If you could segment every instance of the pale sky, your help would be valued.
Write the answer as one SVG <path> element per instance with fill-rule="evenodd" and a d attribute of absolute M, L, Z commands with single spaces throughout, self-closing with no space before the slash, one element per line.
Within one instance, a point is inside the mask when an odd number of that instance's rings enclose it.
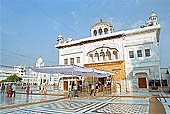
<path fill-rule="evenodd" d="M 170 0 L 0 0 L 0 65 L 7 65 L 11 66 L 16 65 L 23 65 L 30 66 L 35 65 L 36 59 L 41 56 L 44 60 L 46 65 L 58 65 L 58 52 L 54 45 L 57 44 L 57 37 L 60 32 L 64 38 L 72 36 L 76 40 L 91 36 L 90 35 L 90 27 L 99 22 L 100 18 L 111 23 L 115 29 L 114 31 L 126 30 L 130 29 L 137 28 L 141 25 L 145 24 L 151 14 L 152 10 L 157 14 L 159 23 L 161 24 L 160 43 L 160 52 L 161 66 L 166 67 L 170 66 L 170 5 Z"/>

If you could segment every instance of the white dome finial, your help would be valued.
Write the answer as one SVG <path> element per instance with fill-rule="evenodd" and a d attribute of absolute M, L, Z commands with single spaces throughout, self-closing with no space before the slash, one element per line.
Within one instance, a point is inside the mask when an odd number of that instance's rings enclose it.
<path fill-rule="evenodd" d="M 40 67 L 45 65 L 44 64 L 42 57 L 41 56 L 37 59 L 36 66 L 36 67 Z"/>
<path fill-rule="evenodd" d="M 152 13 L 154 13 L 154 10 L 152 8 Z"/>

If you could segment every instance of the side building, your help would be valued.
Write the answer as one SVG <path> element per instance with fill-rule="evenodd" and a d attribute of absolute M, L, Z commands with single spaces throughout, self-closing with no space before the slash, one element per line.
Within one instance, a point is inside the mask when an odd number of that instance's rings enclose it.
<path fill-rule="evenodd" d="M 29 80 L 28 80 L 31 85 L 41 85 L 45 83 L 48 85 L 56 85 L 57 87 L 58 83 L 58 74 L 54 74 L 42 73 L 32 71 L 30 67 L 28 70 L 27 76 L 28 75 L 29 76 Z M 35 66 L 38 67 L 43 67 L 45 65 L 43 60 L 42 57 L 39 57 L 36 62 Z"/>
<path fill-rule="evenodd" d="M 12 75 L 15 74 L 18 76 L 22 78 L 24 78 L 26 74 L 26 70 L 25 66 L 19 65 L 17 65 L 13 67 L 4 65 L 0 65 L 0 81 L 3 80 L 5 80 L 7 77 Z"/>
<path fill-rule="evenodd" d="M 68 38 L 64 40 L 61 34 L 58 35 L 58 44 L 54 46 L 59 50 L 59 65 L 75 65 L 109 71 L 115 73 L 116 75 L 111 77 L 112 82 L 112 86 L 115 87 L 115 91 L 121 91 L 119 92 L 126 91 L 148 91 L 152 90 L 152 86 L 155 85 L 155 81 L 153 85 L 153 80 L 161 80 L 160 67 L 159 49 L 160 33 L 161 26 L 158 22 L 157 16 L 152 10 L 152 13 L 145 25 L 140 26 L 140 28 L 123 31 L 113 32 L 114 28 L 111 23 L 100 20 L 100 22 L 94 25 L 90 29 L 91 33 L 90 37 L 74 41 L 73 38 Z M 62 79 L 62 83 L 61 85 L 64 90 L 68 90 L 68 86 L 70 83 L 71 77 L 67 77 Z M 106 79 L 102 79 L 102 84 L 106 83 Z M 160 86 L 157 88 L 160 89 Z M 74 81 L 76 80 L 71 80 Z"/>
<path fill-rule="evenodd" d="M 46 83 L 48 85 L 55 85 L 56 88 L 56 90 L 59 84 L 58 78 L 59 80 L 58 75 L 59 74 L 52 74 L 44 73 L 40 73 L 32 71 L 30 67 L 27 70 L 25 66 L 19 66 L 19 65 L 12 67 L 10 66 L 0 65 L 0 81 L 3 80 L 4 80 L 8 77 L 14 74 L 15 74 L 20 77 L 22 78 L 21 84 L 22 83 L 24 85 L 28 85 L 26 84 L 33 85 L 38 85 L 38 86 L 43 84 Z M 39 57 L 36 62 L 35 66 L 37 67 L 41 67 L 45 65 L 44 64 L 42 57 Z"/>

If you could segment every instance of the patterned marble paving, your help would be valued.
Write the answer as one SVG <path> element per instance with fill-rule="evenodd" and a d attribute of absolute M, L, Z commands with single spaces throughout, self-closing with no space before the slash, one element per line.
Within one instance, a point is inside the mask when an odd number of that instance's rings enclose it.
<path fill-rule="evenodd" d="M 167 114 L 170 114 L 170 98 L 164 98 L 166 99 L 160 98 L 162 99 L 157 98 L 164 106 L 165 109 Z"/>
<path fill-rule="evenodd" d="M 94 110 L 93 112 L 101 113 L 110 114 L 114 113 L 118 114 L 116 113 L 120 114 L 119 113 L 123 114 L 127 113 L 128 114 L 148 114 L 149 112 L 149 108 L 148 104 L 135 104 L 119 103 L 109 103 L 107 104 L 101 108 Z"/>
<path fill-rule="evenodd" d="M 0 95 L 0 107 L 3 107 L 17 105 L 31 103 L 37 102 L 50 100 L 55 99 L 62 97 L 63 96 L 51 96 L 37 95 L 31 95 L 27 96 L 26 94 L 17 94 L 16 97 L 13 97 L 9 98 L 4 94 L 5 95 Z"/>
<path fill-rule="evenodd" d="M 81 113 L 90 114 L 148 114 L 149 110 L 149 98 L 130 98 L 112 97 L 99 97 L 95 98 L 91 97 L 87 98 L 81 98 L 77 97 L 79 98 L 74 98 L 70 100 L 69 99 L 65 99 L 57 101 L 47 103 L 35 104 L 33 105 L 16 108 L 10 109 L 5 109 L 1 111 L 3 112 L 2 114 L 36 114 L 53 114 L 51 113 L 58 114 L 83 114 Z"/>

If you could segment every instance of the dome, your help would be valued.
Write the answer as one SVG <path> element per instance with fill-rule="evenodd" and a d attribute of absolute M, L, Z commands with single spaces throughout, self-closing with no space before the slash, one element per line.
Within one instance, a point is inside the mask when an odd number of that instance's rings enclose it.
<path fill-rule="evenodd" d="M 90 28 L 90 30 L 98 26 L 105 25 L 109 27 L 113 27 L 111 23 L 107 22 L 102 22 L 102 21 L 101 19 L 99 23 L 97 23 Z"/>
<path fill-rule="evenodd" d="M 40 56 L 37 61 L 37 63 L 43 63 L 43 60 Z"/>
<path fill-rule="evenodd" d="M 90 28 L 91 34 L 91 36 L 95 36 L 107 34 L 113 33 L 111 32 L 114 30 L 112 24 L 108 22 L 102 22 L 102 19 L 99 20 L 101 21 L 97 23 Z"/>

